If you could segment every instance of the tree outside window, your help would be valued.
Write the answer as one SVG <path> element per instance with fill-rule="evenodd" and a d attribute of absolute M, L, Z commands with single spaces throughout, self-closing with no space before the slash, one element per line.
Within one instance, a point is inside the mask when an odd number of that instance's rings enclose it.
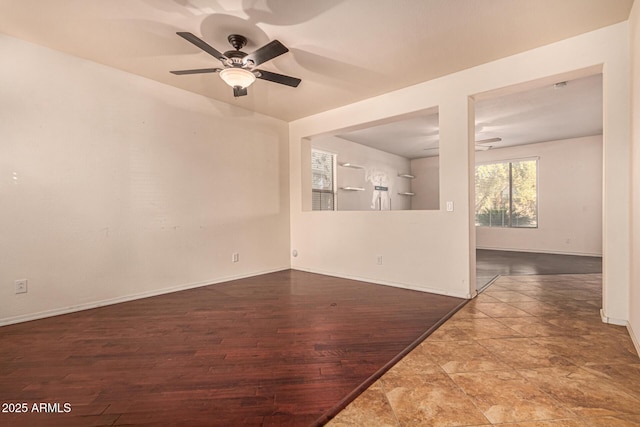
<path fill-rule="evenodd" d="M 523 160 L 479 165 L 475 168 L 475 197 L 476 226 L 503 227 L 534 228 L 538 226 L 537 213 L 537 160 Z"/>

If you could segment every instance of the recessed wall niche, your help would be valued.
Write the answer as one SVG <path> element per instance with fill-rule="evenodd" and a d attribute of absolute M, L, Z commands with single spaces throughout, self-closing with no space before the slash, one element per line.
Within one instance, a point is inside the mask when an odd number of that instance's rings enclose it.
<path fill-rule="evenodd" d="M 439 124 L 438 108 L 434 107 L 428 110 L 361 126 L 355 128 L 336 131 L 329 134 L 307 138 L 302 141 L 302 172 L 303 210 L 324 211 L 380 211 L 403 210 L 439 210 Z"/>

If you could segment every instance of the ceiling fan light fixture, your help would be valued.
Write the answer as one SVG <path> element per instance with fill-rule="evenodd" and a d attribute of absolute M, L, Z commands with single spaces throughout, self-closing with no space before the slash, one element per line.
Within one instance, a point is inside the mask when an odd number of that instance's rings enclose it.
<path fill-rule="evenodd" d="M 220 71 L 220 76 L 225 83 L 233 88 L 237 87 L 242 88 L 247 88 L 256 80 L 256 76 L 251 72 L 247 70 L 242 68 L 235 68 L 226 68 Z"/>

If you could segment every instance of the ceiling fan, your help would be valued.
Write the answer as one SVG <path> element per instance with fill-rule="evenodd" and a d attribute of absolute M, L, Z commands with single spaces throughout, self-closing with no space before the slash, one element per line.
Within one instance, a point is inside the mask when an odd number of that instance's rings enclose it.
<path fill-rule="evenodd" d="M 475 140 L 475 151 L 486 151 L 492 149 L 494 145 L 486 145 L 488 144 L 502 141 L 502 138 L 498 137 L 494 137 L 496 138 L 492 138 L 481 140 Z M 423 151 L 430 151 L 439 149 L 439 141 L 436 141 L 436 145 L 432 147 L 428 147 L 423 149 Z"/>
<path fill-rule="evenodd" d="M 485 151 L 489 150 L 493 148 L 493 145 L 487 145 L 489 144 L 502 141 L 502 138 L 498 137 L 494 137 L 496 138 L 490 138 L 482 140 L 476 140 L 475 143 L 475 151 Z"/>
<path fill-rule="evenodd" d="M 231 50 L 221 53 L 201 39 L 190 32 L 177 32 L 176 34 L 193 44 L 222 62 L 223 68 L 210 68 L 186 70 L 169 71 L 173 74 L 177 75 L 207 73 L 219 73 L 223 81 L 233 88 L 234 97 L 247 96 L 247 89 L 257 78 L 293 87 L 300 85 L 301 79 L 254 68 L 289 51 L 284 45 L 277 40 L 272 41 L 253 52 L 248 54 L 240 50 L 248 43 L 246 37 L 236 34 L 228 35 L 228 41 L 235 50 Z"/>

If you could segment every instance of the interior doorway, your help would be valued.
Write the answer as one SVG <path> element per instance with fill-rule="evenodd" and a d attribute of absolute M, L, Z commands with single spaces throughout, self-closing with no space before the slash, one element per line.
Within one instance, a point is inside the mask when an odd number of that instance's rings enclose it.
<path fill-rule="evenodd" d="M 603 121 L 602 74 L 551 78 L 474 97 L 475 104 L 475 186 L 476 288 L 480 291 L 499 275 L 521 274 L 597 273 L 602 271 Z"/>

